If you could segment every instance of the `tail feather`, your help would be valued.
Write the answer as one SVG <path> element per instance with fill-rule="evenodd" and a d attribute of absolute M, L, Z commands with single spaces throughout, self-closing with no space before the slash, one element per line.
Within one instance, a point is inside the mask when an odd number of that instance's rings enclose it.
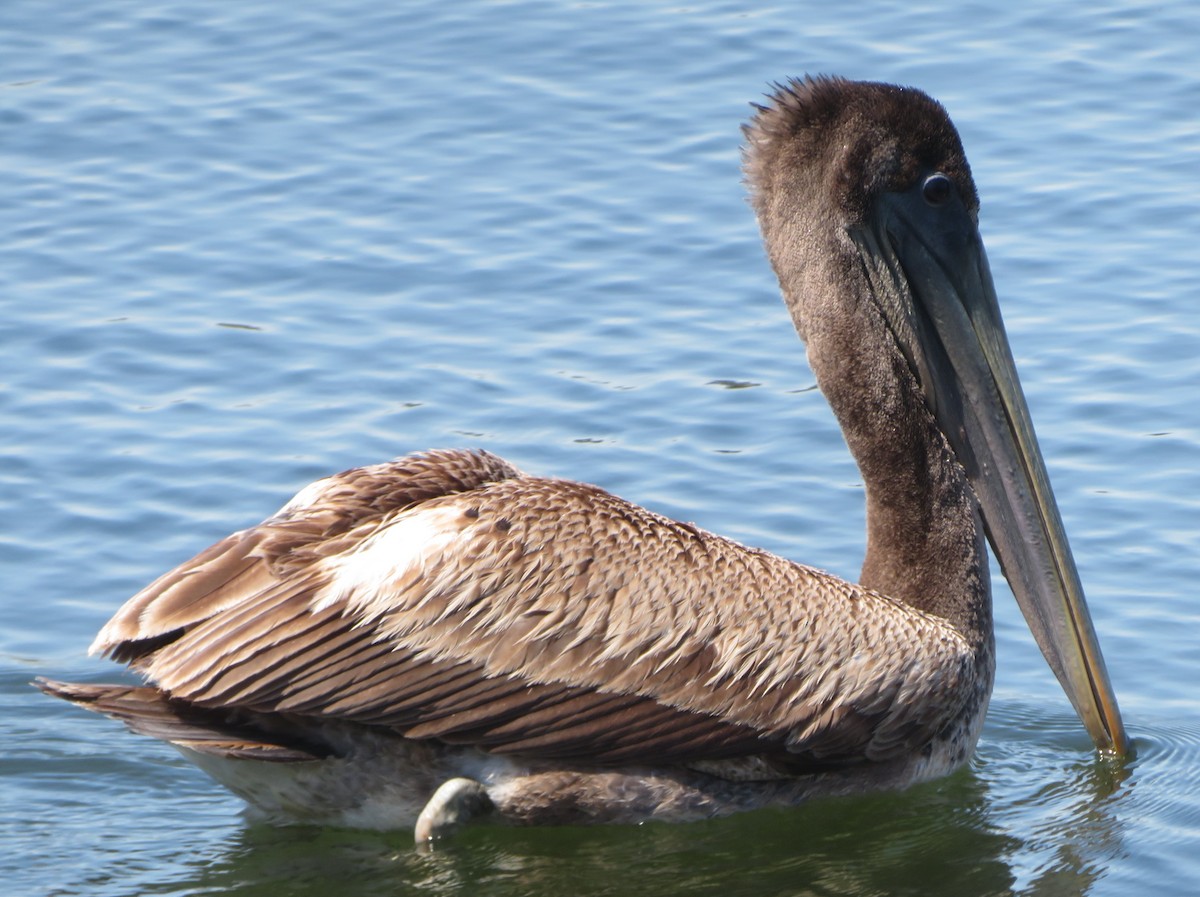
<path fill-rule="evenodd" d="M 201 753 L 224 757 L 279 762 L 311 761 L 326 758 L 333 753 L 332 749 L 308 740 L 278 717 L 269 722 L 256 714 L 244 713 L 236 717 L 227 712 L 206 708 L 171 698 L 157 688 L 142 686 L 66 683 L 38 677 L 32 684 L 43 692 L 121 721 L 132 731 Z"/>

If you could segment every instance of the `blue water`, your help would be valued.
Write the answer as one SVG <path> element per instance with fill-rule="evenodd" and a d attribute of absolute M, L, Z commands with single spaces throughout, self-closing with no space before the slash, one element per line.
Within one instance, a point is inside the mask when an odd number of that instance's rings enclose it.
<path fill-rule="evenodd" d="M 9 895 L 486 893 L 491 894 L 1193 894 L 1200 879 L 1200 762 L 1196 578 L 1200 546 L 1200 255 L 1200 9 L 1190 2 L 1065 4 L 1029 13 L 1010 3 L 807 3 L 794 5 L 522 2 L 54 4 L 9 0 L 0 7 L 0 571 L 0 879 Z M 1138 757 L 1122 770 L 1099 762 L 1002 585 L 996 594 L 1000 673 L 988 723 L 971 769 L 913 791 L 677 827 L 475 831 L 435 855 L 413 853 L 407 835 L 254 827 L 242 820 L 239 802 L 162 746 L 30 690 L 34 675 L 102 682 L 123 674 L 84 653 L 97 627 L 139 586 L 227 532 L 263 518 L 306 482 L 326 473 L 431 446 L 485 446 L 529 470 L 593 482 L 663 512 L 853 578 L 863 553 L 861 486 L 782 307 L 739 181 L 739 124 L 773 79 L 827 71 L 918 85 L 945 102 L 962 133 L 983 199 L 982 225 L 1016 357 Z"/>

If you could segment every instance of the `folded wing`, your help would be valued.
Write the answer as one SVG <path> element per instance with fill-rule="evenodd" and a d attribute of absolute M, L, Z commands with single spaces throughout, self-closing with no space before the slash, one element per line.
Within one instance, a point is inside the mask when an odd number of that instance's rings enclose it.
<path fill-rule="evenodd" d="M 749 756 L 769 758 L 782 772 L 801 772 L 899 756 L 927 741 L 955 715 L 967 690 L 972 655 L 960 636 L 942 621 L 845 581 L 661 517 L 588 485 L 530 477 L 484 452 L 434 452 L 340 474 L 307 487 L 274 518 L 224 539 L 132 597 L 103 630 L 92 648 L 129 662 L 176 702 L 217 713 L 263 715 L 366 725 L 414 738 L 476 745 L 489 751 L 596 765 L 675 764 Z"/>

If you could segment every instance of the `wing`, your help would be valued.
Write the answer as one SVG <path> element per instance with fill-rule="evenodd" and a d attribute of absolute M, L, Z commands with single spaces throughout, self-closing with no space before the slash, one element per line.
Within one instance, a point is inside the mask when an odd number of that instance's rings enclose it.
<path fill-rule="evenodd" d="M 888 758 L 918 748 L 957 715 L 969 690 L 972 655 L 963 639 L 942 620 L 826 574 L 672 521 L 581 483 L 528 477 L 488 453 L 440 452 L 348 472 L 307 487 L 273 519 L 221 541 L 137 594 L 104 629 L 93 647 L 139 668 L 173 699 L 208 708 L 341 720 L 498 752 L 599 764 L 663 764 L 768 755 L 793 772 Z"/>

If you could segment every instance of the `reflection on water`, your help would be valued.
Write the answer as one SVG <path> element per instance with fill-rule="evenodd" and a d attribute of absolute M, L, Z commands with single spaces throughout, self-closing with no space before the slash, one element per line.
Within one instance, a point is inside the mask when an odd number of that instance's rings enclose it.
<path fill-rule="evenodd" d="M 1116 790 L 1130 772 L 1098 759 L 1090 764 L 1082 763 L 1072 764 L 1072 787 L 1061 790 L 1055 801 L 1048 800 L 1038 805 L 1039 814 L 1044 817 L 1024 835 L 1022 847 L 1023 866 L 1029 867 L 1029 858 L 1036 857 L 1041 861 L 1027 870 L 1032 879 L 1022 893 L 1037 894 L 1087 894 L 1094 883 L 1105 875 L 1111 862 L 1123 854 L 1121 826 L 1114 812 L 1115 804 L 1125 795 Z"/>
<path fill-rule="evenodd" d="M 986 744 L 974 768 L 904 793 L 824 801 L 792 810 L 766 810 L 699 824 L 530 829 L 479 827 L 430 853 L 414 850 L 406 833 L 369 833 L 310 828 L 247 828 L 163 891 L 321 895 L 332 893 L 391 894 L 417 889 L 429 894 L 622 894 L 1005 895 L 1085 895 L 1122 853 L 1122 834 L 1115 808 L 1130 791 L 1124 781 L 1129 772 L 1101 761 L 1085 762 L 1077 750 L 1062 750 L 1056 776 L 1053 750 L 1015 741 Z M 1021 794 L 1009 777 L 1021 777 L 1029 795 L 1001 806 L 991 797 L 996 776 L 1004 777 L 995 793 Z"/>
<path fill-rule="evenodd" d="M 976 774 L 988 782 L 993 794 L 1004 795 L 991 806 L 991 822 L 1007 831 L 1022 833 L 1016 849 L 1006 857 L 1015 878 L 1017 894 L 1085 894 L 1106 874 L 1111 863 L 1124 853 L 1123 825 L 1117 808 L 1131 796 L 1137 764 L 1136 753 L 1124 762 L 1092 753 L 1076 719 L 1069 715 L 1048 717 L 1044 708 L 1010 703 L 992 707 L 985 736 L 973 764 Z"/>

